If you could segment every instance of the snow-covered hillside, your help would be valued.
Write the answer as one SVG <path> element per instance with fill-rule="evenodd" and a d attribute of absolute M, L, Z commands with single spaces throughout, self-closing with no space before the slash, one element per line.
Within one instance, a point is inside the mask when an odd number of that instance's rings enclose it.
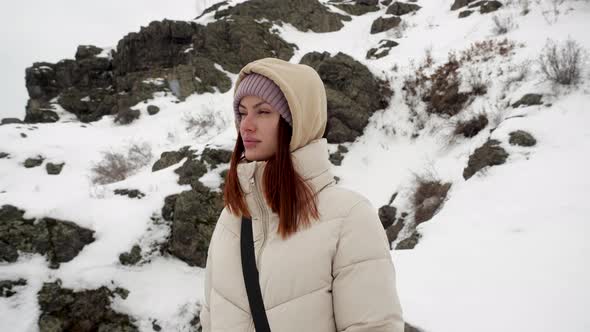
<path fill-rule="evenodd" d="M 590 36 L 586 31 L 590 17 L 590 1 L 559 0 L 505 1 L 496 11 L 482 14 L 476 7 L 468 17 L 457 17 L 464 8 L 452 11 L 453 0 L 436 1 L 418 0 L 419 9 L 400 15 L 402 23 L 381 33 L 370 33 L 375 20 L 393 18 L 383 0 L 378 10 L 355 16 L 336 32 L 301 31 L 288 22 L 271 28 L 286 41 L 298 45 L 290 61 L 297 63 L 309 52 L 345 53 L 367 67 L 373 75 L 388 82 L 393 92 L 389 106 L 372 114 L 364 131 L 355 141 L 330 145 L 331 153 L 346 148 L 341 164 L 333 167 L 341 185 L 364 193 L 376 207 L 389 206 L 407 214 L 403 225 L 396 217 L 397 233 L 392 245 L 419 238 L 413 249 L 392 249 L 405 321 L 424 331 L 589 331 L 590 281 L 590 245 L 584 238 L 590 234 L 590 205 L 585 202 L 590 193 L 590 109 L 590 73 L 587 56 L 579 61 L 583 73 L 577 84 L 563 85 L 547 80 L 537 61 L 549 38 L 561 45 L 567 40 L 575 40 L 586 55 L 590 48 Z M 189 184 L 179 185 L 177 170 L 186 158 L 167 168 L 151 172 L 162 151 L 176 151 L 187 145 L 199 155 L 207 146 L 231 151 L 236 136 L 231 106 L 232 90 L 215 92 L 195 93 L 182 100 L 169 93 L 157 92 L 151 98 L 132 107 L 141 113 L 138 119 L 124 126 L 109 115 L 95 122 L 82 123 L 72 114 L 54 105 L 60 121 L 53 123 L 17 123 L 0 125 L 0 206 L 11 205 L 25 211 L 24 219 L 52 218 L 72 222 L 93 232 L 94 241 L 84 246 L 76 257 L 53 268 L 43 255 L 20 252 L 17 262 L 0 262 L 0 281 L 25 279 L 27 284 L 13 287 L 14 295 L 7 297 L 0 286 L 0 331 L 37 331 L 41 309 L 37 295 L 44 283 L 61 279 L 61 287 L 75 290 L 122 287 L 129 295 L 113 297 L 112 310 L 132 317 L 140 331 L 192 331 L 197 328 L 193 321 L 203 298 L 203 269 L 152 249 L 170 237 L 170 225 L 161 221 L 166 197 L 192 188 Z M 439 69 L 454 63 L 456 58 L 461 84 L 457 93 L 468 95 L 455 115 L 428 112 L 433 102 L 422 97 L 432 82 L 416 83 L 419 76 L 434 77 Z M 97 183 L 92 168 L 104 158 L 104 152 L 126 154 L 132 146 L 142 147 L 143 163 L 124 180 L 106 184 Z M 418 186 L 423 181 L 448 184 L 432 218 L 416 226 L 414 197 Z M 493 139 L 506 155 L 505 162 L 465 176 L 465 170 L 478 148 Z M 216 168 L 208 166 L 200 181 L 214 192 L 218 191 L 226 164 Z M 456 132 L 457 126 L 479 116 L 487 118 L 484 127 L 469 138 Z M 137 243 L 144 252 L 141 264 L 121 265 L 119 255 L 130 250 Z M 367 52 L 385 39 L 399 43 L 381 58 L 367 58 Z M 533 136 L 537 144 L 525 146 L 510 143 L 514 132 L 521 130 Z M 139 200 L 115 194 L 113 190 L 135 188 L 145 195 Z M 514 104 L 527 94 L 540 94 L 542 99 L 516 108 Z M 48 175 L 46 164 L 65 164 L 59 175 Z M 41 155 L 41 167 L 24 167 L 25 159 Z M 215 21 L 213 11 L 193 21 L 203 25 Z M 324 0 L 320 1 L 333 12 L 348 16 L 347 12 Z M 234 83 L 237 75 L 216 65 Z M 245 2 L 230 0 L 218 10 Z M 150 115 L 147 105 L 159 107 L 159 113 Z M 451 74 L 442 81 L 457 79 Z M 414 84 L 416 95 L 408 90 Z"/>

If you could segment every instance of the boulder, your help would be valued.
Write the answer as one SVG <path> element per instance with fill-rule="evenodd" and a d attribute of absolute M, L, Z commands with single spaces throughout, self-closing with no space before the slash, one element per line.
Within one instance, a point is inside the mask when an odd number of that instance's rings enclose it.
<path fill-rule="evenodd" d="M 314 0 L 296 0 L 292 1 L 276 0 L 250 0 L 226 9 L 216 11 L 215 15 L 215 19 L 225 18 L 231 16 L 234 20 L 238 17 L 247 17 L 250 21 L 265 19 L 271 22 L 283 23 L 289 23 L 299 30 L 305 32 L 309 30 L 317 33 L 339 31 L 343 26 L 343 21 L 351 21 L 350 17 L 342 15 L 332 12 L 318 1 Z"/>
<path fill-rule="evenodd" d="M 401 16 L 418 10 L 422 7 L 416 4 L 408 3 L 407 3 L 396 1 L 387 8 L 386 14 L 390 14 L 398 16 Z"/>
<path fill-rule="evenodd" d="M 216 168 L 220 164 L 225 164 L 230 162 L 232 154 L 232 151 L 231 151 L 206 147 L 201 154 L 201 161 L 207 163 L 212 168 Z"/>
<path fill-rule="evenodd" d="M 17 118 L 4 118 L 0 121 L 0 125 L 13 124 L 19 124 L 23 123 L 23 121 Z"/>
<path fill-rule="evenodd" d="M 521 130 L 517 130 L 509 133 L 509 143 L 513 145 L 517 145 L 526 147 L 530 147 L 536 145 L 536 139 L 529 133 L 525 131 Z"/>
<path fill-rule="evenodd" d="M 378 18 L 372 23 L 370 33 L 373 34 L 380 33 L 389 30 L 398 26 L 401 22 L 401 18 L 396 16 L 392 16 L 394 17 L 385 18 L 381 17 Z"/>
<path fill-rule="evenodd" d="M 340 166 L 342 161 L 344 157 L 344 154 L 348 152 L 348 148 L 342 145 L 340 145 L 339 144 L 338 149 L 335 153 L 330 154 L 329 159 L 334 165 Z"/>
<path fill-rule="evenodd" d="M 338 143 L 351 142 L 361 135 L 371 115 L 376 111 L 388 107 L 392 93 L 388 83 L 375 77 L 366 66 L 347 55 L 340 52 L 333 57 L 328 52 L 321 53 L 314 52 L 304 55 L 300 62 L 310 66 L 317 71 L 325 85 L 327 97 L 328 119 L 325 135 L 329 143 Z"/>
<path fill-rule="evenodd" d="M 187 158 L 193 155 L 193 152 L 189 150 L 189 146 L 185 146 L 177 151 L 170 151 L 164 152 L 160 155 L 160 159 L 153 164 L 152 168 L 152 172 L 154 172 L 168 167 L 178 163 L 184 158 Z"/>
<path fill-rule="evenodd" d="M 399 45 L 398 43 L 392 40 L 391 40 L 384 39 L 379 41 L 378 47 L 374 48 L 372 48 L 368 51 L 366 55 L 366 59 L 378 59 L 388 55 L 390 50 L 394 47 Z"/>
<path fill-rule="evenodd" d="M 528 93 L 524 95 L 519 99 L 519 100 L 512 104 L 512 108 L 516 108 L 524 105 L 525 106 L 542 105 L 543 103 L 542 99 L 543 95 L 542 94 Z"/>
<path fill-rule="evenodd" d="M 125 294 L 129 291 L 119 289 L 112 291 L 104 286 L 94 289 L 75 291 L 61 287 L 61 280 L 56 282 L 44 283 L 37 296 L 41 313 L 38 320 L 39 331 L 64 331 L 131 332 L 140 331 L 134 324 L 134 319 L 124 314 L 116 312 L 111 308 L 112 299 L 117 295 Z"/>
<path fill-rule="evenodd" d="M 460 12 L 459 13 L 458 17 L 460 18 L 464 18 L 469 16 L 474 12 L 471 10 L 464 10 Z"/>
<path fill-rule="evenodd" d="M 46 170 L 49 175 L 56 175 L 60 174 L 65 163 L 61 163 L 57 164 L 49 162 L 46 165 Z"/>
<path fill-rule="evenodd" d="M 33 253 L 37 253 L 48 256 L 51 268 L 58 268 L 60 263 L 71 261 L 87 244 L 94 242 L 94 231 L 83 228 L 72 222 L 59 220 L 51 218 L 43 218 L 37 221 L 23 218 L 24 211 L 10 205 L 3 205 L 0 209 L 0 261 L 15 262 L 18 257 L 18 251 Z"/>
<path fill-rule="evenodd" d="M 464 179 L 466 180 L 473 176 L 477 172 L 485 167 L 504 164 L 508 157 L 508 153 L 503 148 L 499 146 L 500 142 L 491 138 L 483 145 L 475 150 L 469 158 L 467 167 L 464 169 L 463 174 Z"/>
<path fill-rule="evenodd" d="M 160 110 L 160 108 L 154 105 L 148 105 L 147 110 L 147 111 L 149 115 L 153 115 L 157 114 Z"/>
<path fill-rule="evenodd" d="M 359 16 L 370 12 L 374 12 L 379 10 L 378 1 L 376 0 L 357 0 L 352 3 L 339 4 L 335 4 L 334 6 L 346 12 L 351 15 Z"/>
<path fill-rule="evenodd" d="M 35 157 L 32 157 L 28 158 L 24 161 L 23 165 L 27 168 L 31 168 L 39 166 L 42 164 L 45 158 L 43 156 L 39 155 Z"/>
<path fill-rule="evenodd" d="M 167 215 L 167 218 L 173 217 L 171 229 L 171 236 L 167 245 L 169 253 L 184 261 L 191 266 L 205 267 L 210 239 L 219 215 L 223 207 L 223 201 L 221 194 L 213 192 L 198 182 L 200 185 L 195 185 L 192 190 L 182 192 L 169 201 L 174 201 L 174 207 L 173 212 L 168 211 L 161 213 Z"/>

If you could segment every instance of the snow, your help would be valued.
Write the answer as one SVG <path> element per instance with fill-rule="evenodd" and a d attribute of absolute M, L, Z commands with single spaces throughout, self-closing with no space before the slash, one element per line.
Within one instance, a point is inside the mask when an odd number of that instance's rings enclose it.
<path fill-rule="evenodd" d="M 443 207 L 433 218 L 417 227 L 422 236 L 415 249 L 391 251 L 405 320 L 427 331 L 590 331 L 590 317 L 584 312 L 590 305 L 590 268 L 586 262 L 590 254 L 589 233 L 590 155 L 590 114 L 586 106 L 590 101 L 588 62 L 580 86 L 560 87 L 544 80 L 535 62 L 548 37 L 561 42 L 570 37 L 590 51 L 590 36 L 585 32 L 590 11 L 588 1 L 530 1 L 530 12 L 522 17 L 520 3 L 514 0 L 496 13 L 457 19 L 458 11 L 449 11 L 452 1 L 420 1 L 421 10 L 404 16 L 405 27 L 371 36 L 370 24 L 386 10 L 355 17 L 339 31 L 327 33 L 301 32 L 289 24 L 272 26 L 287 41 L 299 45 L 291 61 L 298 62 L 308 52 L 346 53 L 367 66 L 374 74 L 389 81 L 394 92 L 389 108 L 376 111 L 364 132 L 355 142 L 343 144 L 350 150 L 334 171 L 343 186 L 361 192 L 377 207 L 387 204 L 394 193 L 399 193 L 393 204 L 400 211 L 409 211 L 416 176 L 433 177 L 453 184 Z M 137 243 L 145 250 L 165 239 L 170 229 L 156 221 L 165 197 L 190 188 L 178 184 L 174 170 L 185 161 L 153 173 L 150 168 L 162 152 L 176 150 L 187 145 L 198 152 L 209 146 L 232 150 L 235 138 L 231 91 L 191 95 L 181 102 L 172 94 L 160 92 L 133 107 L 140 111 L 140 118 L 128 125 L 118 125 L 112 116 L 85 125 L 53 101 L 52 110 L 58 113 L 61 121 L 51 124 L 13 124 L 0 126 L 0 151 L 11 155 L 0 160 L 0 205 L 11 204 L 26 210 L 26 218 L 49 217 L 72 221 L 95 232 L 96 241 L 85 247 L 76 258 L 52 271 L 43 256 L 23 254 L 15 264 L 0 263 L 0 280 L 22 278 L 29 280 L 12 298 L 0 298 L 0 317 L 4 331 L 36 331 L 40 312 L 35 295 L 45 282 L 61 279 L 65 288 L 84 289 L 102 286 L 128 288 L 128 299 L 116 298 L 112 308 L 135 317 L 140 331 L 151 331 L 153 319 L 166 331 L 187 331 L 203 297 L 203 270 L 168 256 L 148 255 L 150 261 L 140 266 L 121 266 L 118 256 Z M 488 93 L 475 99 L 453 121 L 465 120 L 481 113 L 490 117 L 491 125 L 471 139 L 453 137 L 453 122 L 446 118 L 427 117 L 422 108 L 416 109 L 424 124 L 422 131 L 413 123 L 401 89 L 404 80 L 423 60 L 428 49 L 436 66 L 445 62 L 449 52 L 461 52 L 475 42 L 492 39 L 499 42 L 505 38 L 515 42 L 513 54 L 486 62 L 466 63 L 460 74 L 467 75 L 470 68 L 479 69 L 489 82 Z M 2 54 L 5 71 L 1 91 L 13 91 L 15 85 L 25 90 L 22 71 L 34 61 L 54 61 L 72 56 L 78 44 L 114 45 L 125 34 L 158 18 L 191 20 L 216 1 L 207 1 L 194 6 L 189 1 L 175 7 L 148 1 L 138 16 L 132 1 L 113 12 L 114 2 L 100 3 L 109 12 L 126 18 L 117 20 L 73 3 L 55 7 L 84 22 L 77 38 L 62 31 L 44 34 L 38 49 Z M 154 157 L 124 181 L 103 185 L 91 183 L 91 169 L 107 151 L 124 153 L 133 144 L 148 144 Z M 462 173 L 472 152 L 489 139 L 498 139 L 509 154 L 506 164 L 483 170 L 465 182 Z M 32 32 L 43 11 L 55 10 L 40 2 L 32 6 L 30 2 L 10 4 L 12 10 L 30 10 L 30 17 L 19 23 Z M 509 145 L 509 132 L 526 129 L 538 140 L 533 148 Z M 381 59 L 365 60 L 368 49 L 377 47 L 383 38 L 400 43 Z M 493 36 L 492 16 L 512 17 L 515 27 L 505 35 Z M 513 109 L 510 105 L 526 93 L 543 93 L 543 105 Z M 26 101 L 25 94 L 12 93 L 1 95 L 5 105 L 1 117 L 24 115 L 6 110 Z M 226 164 L 202 176 L 203 184 L 217 189 Z M 147 195 L 140 200 L 114 195 L 114 189 L 135 188 Z M 70 14 L 93 12 L 92 19 L 109 18 L 109 30 L 96 27 L 85 17 Z M 46 158 L 42 166 L 28 169 L 21 166 L 26 158 L 40 154 Z M 49 176 L 45 170 L 46 162 L 65 163 L 61 175 Z M 147 106 L 159 106 L 160 112 L 150 117 Z M 167 84 L 162 78 L 151 78 L 146 84 Z M 196 20 L 202 24 L 213 20 L 213 13 Z M 509 82 L 526 67 L 522 81 Z M 26 55 L 15 67 L 13 54 Z M 237 77 L 216 64 L 234 83 Z M 190 125 L 200 122 L 210 122 L 209 128 Z M 110 56 L 109 47 L 100 56 Z"/>

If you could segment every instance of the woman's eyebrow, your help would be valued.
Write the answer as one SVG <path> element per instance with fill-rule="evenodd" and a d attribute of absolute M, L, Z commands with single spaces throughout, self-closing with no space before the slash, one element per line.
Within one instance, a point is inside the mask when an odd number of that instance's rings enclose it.
<path fill-rule="evenodd" d="M 253 108 L 259 107 L 260 106 L 264 104 L 268 104 L 270 107 L 270 103 L 269 105 L 266 101 L 262 101 L 258 103 L 253 106 Z M 246 108 L 243 104 L 241 104 L 240 102 L 239 107 Z"/>

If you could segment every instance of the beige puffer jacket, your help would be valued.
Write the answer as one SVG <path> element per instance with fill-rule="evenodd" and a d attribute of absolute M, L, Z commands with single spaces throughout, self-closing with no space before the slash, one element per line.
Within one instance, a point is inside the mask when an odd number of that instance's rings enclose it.
<path fill-rule="evenodd" d="M 326 100 L 324 87 L 317 73 L 308 66 L 291 64 L 282 60 L 267 58 L 248 63 L 241 71 L 235 87 L 247 73 L 255 72 L 271 78 L 284 92 L 292 112 L 293 132 L 291 147 L 295 168 L 312 187 L 317 196 L 320 218 L 284 241 L 277 233 L 279 218 L 266 204 L 260 185 L 265 163 L 260 161 L 238 164 L 238 175 L 252 218 L 255 254 L 263 299 L 270 327 L 273 332 L 327 332 L 344 331 L 401 332 L 405 329 L 396 288 L 395 273 L 386 236 L 375 209 L 366 198 L 357 193 L 337 187 L 331 172 L 326 139 L 322 138 L 326 123 Z M 211 239 L 206 266 L 205 283 L 205 300 L 200 316 L 204 332 L 239 331 L 255 331 L 242 274 L 240 255 L 240 218 L 223 209 Z"/>

